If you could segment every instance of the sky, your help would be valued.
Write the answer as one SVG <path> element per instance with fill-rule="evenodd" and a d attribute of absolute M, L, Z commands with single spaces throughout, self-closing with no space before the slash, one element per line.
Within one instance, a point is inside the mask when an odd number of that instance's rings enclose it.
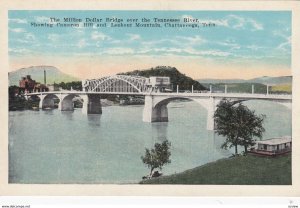
<path fill-rule="evenodd" d="M 195 79 L 215 78 L 222 79 L 249 79 L 262 76 L 282 76 L 291 75 L 291 13 L 287 11 L 145 11 L 59 11 L 51 10 L 45 11 L 37 10 L 27 11 L 23 10 L 15 11 L 11 10 L 8 14 L 9 18 L 8 28 L 9 72 L 25 67 L 40 65 L 54 66 L 63 72 L 82 79 L 91 78 L 97 78 L 118 73 L 140 69 L 146 69 L 157 66 L 174 66 L 181 72 Z M 50 23 L 50 17 L 60 18 L 75 18 L 79 19 L 92 18 L 119 18 L 125 21 L 129 18 L 135 18 L 139 19 L 143 17 L 153 20 L 153 18 L 178 19 L 182 22 L 184 18 L 196 19 L 200 22 L 211 23 L 215 25 L 214 27 L 184 28 L 171 28 L 167 27 L 157 28 L 138 28 L 96 27 L 84 28 L 81 22 L 79 27 L 74 28 L 68 27 L 33 27 L 30 23 Z"/>

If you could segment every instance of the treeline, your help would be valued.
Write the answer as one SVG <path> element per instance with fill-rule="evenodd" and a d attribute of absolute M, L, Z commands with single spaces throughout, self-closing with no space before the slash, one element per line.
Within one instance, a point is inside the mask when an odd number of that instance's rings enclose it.
<path fill-rule="evenodd" d="M 65 90 L 71 90 L 71 88 L 74 90 L 78 91 L 82 91 L 82 82 L 80 81 L 73 81 L 71 82 L 66 82 L 68 83 L 63 82 L 56 84 L 58 83 L 54 83 L 54 87 L 55 89 L 60 88 L 64 89 Z"/>
<path fill-rule="evenodd" d="M 225 92 L 225 84 L 227 87 L 227 92 L 230 93 L 252 93 L 252 85 L 254 85 L 254 93 L 261 94 L 266 94 L 267 92 L 267 85 L 266 85 L 259 83 L 222 83 L 212 84 L 204 83 L 206 84 L 202 84 L 207 88 L 210 88 L 210 84 L 213 92 Z M 281 90 L 279 90 L 273 86 L 270 86 L 269 89 L 269 93 L 276 94 L 291 94 L 291 91 Z"/>
<path fill-rule="evenodd" d="M 157 67 L 146 70 L 137 70 L 129 72 L 124 73 L 120 73 L 120 74 L 127 75 L 133 75 L 146 77 L 155 76 L 163 76 L 170 77 L 170 81 L 172 85 L 172 90 L 175 91 L 177 87 L 178 84 L 179 86 L 179 90 L 191 90 L 193 85 L 193 90 L 207 90 L 207 88 L 205 87 L 197 81 L 193 80 L 192 78 L 185 75 L 178 71 L 175 67 L 163 66 L 157 66 Z"/>

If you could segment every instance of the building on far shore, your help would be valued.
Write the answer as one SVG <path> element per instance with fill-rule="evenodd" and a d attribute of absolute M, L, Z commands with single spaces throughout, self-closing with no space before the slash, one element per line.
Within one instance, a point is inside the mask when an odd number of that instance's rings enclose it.
<path fill-rule="evenodd" d="M 49 91 L 49 89 L 46 84 L 42 84 L 32 79 L 30 75 L 26 75 L 24 78 L 23 76 L 19 82 L 19 91 L 24 93 L 39 92 L 44 92 Z"/>
<path fill-rule="evenodd" d="M 283 136 L 285 137 L 266 139 L 268 140 L 258 141 L 256 143 L 256 148 L 251 149 L 250 152 L 251 153 L 258 155 L 274 156 L 284 154 L 292 151 L 292 137 L 290 136 Z"/>

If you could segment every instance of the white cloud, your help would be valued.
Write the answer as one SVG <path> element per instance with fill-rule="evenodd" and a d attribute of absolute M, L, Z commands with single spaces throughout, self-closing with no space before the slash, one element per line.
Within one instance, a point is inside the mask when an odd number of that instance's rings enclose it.
<path fill-rule="evenodd" d="M 134 54 L 135 51 L 131 48 L 116 47 L 114 48 L 109 48 L 104 51 L 105 54 L 114 55 L 119 55 L 130 54 Z"/>
<path fill-rule="evenodd" d="M 201 37 L 202 36 L 196 35 L 194 36 L 189 37 L 187 36 L 177 36 L 176 38 L 181 40 L 180 43 L 183 44 L 201 44 L 207 41 Z M 186 41 L 187 42 L 182 42 L 182 40 Z"/>
<path fill-rule="evenodd" d="M 290 52 L 291 40 L 291 36 L 287 38 L 285 42 L 283 42 L 277 46 L 277 49 L 282 50 L 286 52 Z"/>
<path fill-rule="evenodd" d="M 81 39 L 78 43 L 77 46 L 80 48 L 82 48 L 86 46 L 87 44 L 85 39 Z"/>
<path fill-rule="evenodd" d="M 276 36 L 281 37 L 284 41 L 277 46 L 276 49 L 281 50 L 285 52 L 290 52 L 291 42 L 291 38 L 290 34 L 288 35 L 283 32 L 284 31 L 275 30 L 274 32 L 273 30 L 273 35 Z"/>
<path fill-rule="evenodd" d="M 256 30 L 263 30 L 264 29 L 262 24 L 257 22 L 252 19 L 249 19 L 248 21 L 251 25 L 252 23 L 252 25 L 255 31 Z"/>
<path fill-rule="evenodd" d="M 13 53 L 24 54 L 32 52 L 31 51 L 27 49 L 23 48 L 9 48 L 8 51 Z"/>
<path fill-rule="evenodd" d="M 35 36 L 31 33 L 27 33 L 24 35 L 26 40 L 31 40 L 31 41 L 35 40 Z"/>
<path fill-rule="evenodd" d="M 26 32 L 26 30 L 22 28 L 10 28 L 9 30 L 16 33 L 21 33 Z"/>
<path fill-rule="evenodd" d="M 16 18 L 14 19 L 9 19 L 10 22 L 14 23 L 23 24 L 27 24 L 27 20 L 25 19 L 20 19 Z"/>
<path fill-rule="evenodd" d="M 255 19 L 241 17 L 237 15 L 228 15 L 226 18 L 228 22 L 228 27 L 230 27 L 236 29 L 248 29 L 252 31 L 263 30 L 264 28 L 262 24 L 254 20 Z"/>
<path fill-rule="evenodd" d="M 260 49 L 266 48 L 265 47 L 254 45 L 248 45 L 250 46 L 246 46 L 246 48 L 256 51 Z"/>
<path fill-rule="evenodd" d="M 131 34 L 129 33 L 125 35 L 129 36 L 129 40 L 132 41 L 133 41 L 141 39 L 140 35 L 138 34 Z"/>
<path fill-rule="evenodd" d="M 57 34 L 49 34 L 48 36 L 48 40 L 52 40 L 50 41 L 54 42 L 58 41 L 60 36 Z"/>
<path fill-rule="evenodd" d="M 91 39 L 96 40 L 103 40 L 101 41 L 106 40 L 111 40 L 112 38 L 110 36 L 106 35 L 105 34 L 101 32 L 96 31 L 91 34 Z"/>
<path fill-rule="evenodd" d="M 36 22 L 41 23 L 46 23 L 44 22 L 49 23 L 50 22 L 50 18 L 45 16 L 35 16 L 34 18 Z"/>
<path fill-rule="evenodd" d="M 192 55 L 200 55 L 215 56 L 226 57 L 230 55 L 231 53 L 218 50 L 196 50 L 193 48 L 188 48 L 183 50 L 185 51 L 185 52 Z"/>

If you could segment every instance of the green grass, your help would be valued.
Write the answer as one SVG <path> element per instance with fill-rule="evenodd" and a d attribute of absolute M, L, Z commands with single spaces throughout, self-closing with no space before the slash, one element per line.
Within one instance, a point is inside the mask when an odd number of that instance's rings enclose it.
<path fill-rule="evenodd" d="M 238 185 L 291 185 L 291 154 L 274 157 L 261 157 L 249 155 L 223 159 L 201 166 L 176 174 L 168 176 L 163 176 L 158 178 L 141 181 L 140 184 L 203 184 Z"/>
<path fill-rule="evenodd" d="M 292 91 L 292 85 L 290 84 L 282 84 L 280 85 L 272 86 L 271 89 L 273 91 L 286 92 L 291 93 Z"/>

